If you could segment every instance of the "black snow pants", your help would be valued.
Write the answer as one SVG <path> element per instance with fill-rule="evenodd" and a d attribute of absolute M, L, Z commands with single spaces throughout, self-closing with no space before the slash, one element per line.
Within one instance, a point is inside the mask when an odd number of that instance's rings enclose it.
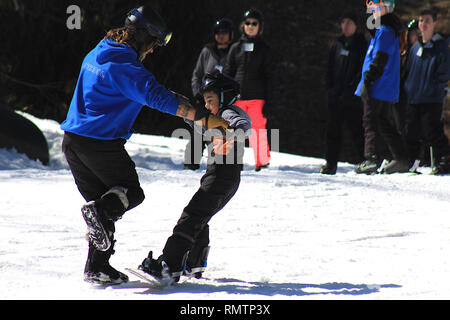
<path fill-rule="evenodd" d="M 97 200 L 113 187 L 120 186 L 127 189 L 126 195 L 129 203 L 127 210 L 134 208 L 144 200 L 144 193 L 140 185 L 134 163 L 128 154 L 124 146 L 127 141 L 123 139 L 109 140 L 101 140 L 80 136 L 69 132 L 65 132 L 62 148 L 70 168 L 79 191 L 86 201 Z"/>
<path fill-rule="evenodd" d="M 351 135 L 352 141 L 358 156 L 362 162 L 364 159 L 364 133 L 362 125 L 363 106 L 360 100 L 354 99 L 354 101 L 336 102 L 329 102 L 328 107 L 328 118 L 326 140 L 326 151 L 325 158 L 327 162 L 332 165 L 337 165 L 341 149 L 344 123 L 347 127 Z"/>
<path fill-rule="evenodd" d="M 410 160 L 413 161 L 418 158 L 420 147 L 420 138 L 424 138 L 426 145 L 433 147 L 434 156 L 436 161 L 441 157 L 450 155 L 450 149 L 447 137 L 445 136 L 443 123 L 441 119 L 443 105 L 438 103 L 431 103 L 427 104 L 423 104 L 407 105 L 406 138 Z"/>
<path fill-rule="evenodd" d="M 203 248 L 209 245 L 209 228 L 208 223 L 212 217 L 226 205 L 234 195 L 239 187 L 242 165 L 232 164 L 212 164 L 207 167 L 206 172 L 201 179 L 201 184 L 199 188 L 183 211 L 181 216 L 173 230 L 173 234 L 168 239 L 163 250 L 164 259 L 171 270 L 176 271 L 181 270 L 185 253 L 190 251 L 189 258 L 194 260 L 198 258 L 191 255 L 196 253 L 201 253 Z"/>

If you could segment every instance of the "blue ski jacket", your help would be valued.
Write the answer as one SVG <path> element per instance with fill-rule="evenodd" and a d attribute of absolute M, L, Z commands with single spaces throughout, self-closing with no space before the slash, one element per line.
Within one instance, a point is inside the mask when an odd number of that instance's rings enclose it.
<path fill-rule="evenodd" d="M 61 125 L 62 130 L 88 137 L 104 140 L 111 140 L 120 138 L 129 139 L 133 132 L 132 127 L 134 122 L 143 106 L 145 105 L 163 112 L 175 115 L 180 101 L 172 93 L 157 82 L 153 74 L 148 71 L 138 60 L 136 51 L 127 45 L 120 44 L 110 39 L 104 39 L 86 56 L 82 64 L 78 80 L 66 119 Z"/>
<path fill-rule="evenodd" d="M 406 66 L 408 74 L 405 83 L 405 90 L 410 104 L 443 103 L 446 93 L 446 85 L 450 78 L 450 43 L 449 38 L 445 39 L 440 34 L 435 34 L 431 40 L 424 44 L 419 41 L 410 49 Z"/>
<path fill-rule="evenodd" d="M 361 96 L 360 91 L 365 78 L 365 72 L 369 70 L 372 63 L 379 51 L 383 52 L 389 56 L 388 61 L 381 78 L 374 82 L 372 87 L 370 89 L 370 97 L 383 101 L 394 102 L 398 102 L 400 81 L 400 56 L 398 30 L 394 30 L 392 26 L 382 24 L 379 29 L 377 29 L 369 44 L 362 70 L 362 78 L 356 90 L 355 95 Z"/>

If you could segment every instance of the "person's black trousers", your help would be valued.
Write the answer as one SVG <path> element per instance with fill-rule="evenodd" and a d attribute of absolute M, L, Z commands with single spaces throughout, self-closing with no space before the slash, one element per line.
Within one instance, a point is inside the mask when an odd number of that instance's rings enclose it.
<path fill-rule="evenodd" d="M 364 106 L 363 123 L 365 138 L 365 157 L 369 159 L 373 155 L 378 155 L 376 142 L 378 135 L 382 138 L 388 147 L 393 159 L 398 160 L 407 160 L 408 158 L 406 148 L 402 138 L 395 123 L 394 108 L 397 106 L 393 103 L 370 98 L 369 101 L 364 101 Z"/>
<path fill-rule="evenodd" d="M 126 195 L 129 202 L 128 211 L 141 203 L 145 198 L 144 193 L 140 185 L 134 162 L 132 161 L 124 147 L 126 140 L 122 139 L 110 140 L 101 140 L 80 136 L 66 131 L 63 139 L 62 148 L 74 178 L 76 184 L 82 196 L 87 202 L 98 199 L 113 187 L 120 186 L 127 189 Z"/>
<path fill-rule="evenodd" d="M 340 103 L 330 102 L 328 105 L 328 118 L 326 138 L 326 149 L 325 158 L 327 162 L 332 165 L 337 165 L 342 144 L 343 127 L 344 123 L 348 128 L 351 135 L 352 141 L 356 149 L 358 155 L 361 159 L 361 162 L 364 158 L 364 133 L 362 125 L 363 105 L 356 101 L 352 103 Z"/>
<path fill-rule="evenodd" d="M 443 123 L 441 119 L 443 105 L 438 103 L 430 103 L 426 104 L 411 104 L 407 106 L 406 129 L 406 139 L 410 160 L 413 161 L 418 158 L 420 151 L 420 139 L 423 138 L 427 146 L 433 147 L 434 160 L 437 160 L 444 156 L 450 155 L 450 150 L 449 143 L 444 131 Z"/>
<path fill-rule="evenodd" d="M 202 252 L 202 248 L 208 246 L 209 242 L 209 228 L 208 223 L 212 217 L 226 205 L 235 194 L 239 186 L 242 166 L 225 164 L 221 165 L 216 164 L 208 165 L 207 170 L 201 179 L 201 186 L 184 209 L 181 216 L 173 230 L 173 234 L 168 239 L 163 250 L 164 260 L 173 271 L 177 271 L 182 268 L 183 258 L 187 251 L 193 252 Z M 189 258 L 195 259 L 194 256 Z"/>

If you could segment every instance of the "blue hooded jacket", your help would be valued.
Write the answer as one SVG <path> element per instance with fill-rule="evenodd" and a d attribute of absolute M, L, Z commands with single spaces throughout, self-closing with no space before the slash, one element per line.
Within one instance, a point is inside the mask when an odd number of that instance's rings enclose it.
<path fill-rule="evenodd" d="M 450 81 L 450 43 L 449 38 L 445 39 L 436 33 L 431 40 L 424 44 L 419 41 L 410 49 L 407 62 L 407 69 L 408 75 L 405 84 L 405 90 L 410 104 L 443 103 L 446 92 L 445 92 L 447 81 Z"/>
<path fill-rule="evenodd" d="M 175 115 L 178 109 L 179 101 L 173 94 L 157 82 L 155 78 L 138 60 L 136 51 L 127 45 L 120 44 L 110 39 L 104 39 L 84 58 L 79 77 L 66 119 L 61 125 L 62 130 L 88 137 L 104 140 L 109 140 L 121 138 L 129 139 L 133 132 L 132 126 L 141 109 L 145 105 L 163 112 Z"/>
<path fill-rule="evenodd" d="M 379 51 L 383 52 L 389 56 L 388 61 L 381 78 L 374 82 L 372 87 L 370 89 L 370 97 L 383 101 L 394 102 L 398 102 L 400 81 L 400 56 L 398 30 L 395 30 L 397 26 L 386 17 L 386 19 L 381 18 L 382 24 L 375 32 L 375 33 L 369 44 L 362 70 L 362 78 L 356 90 L 355 95 L 361 96 L 360 91 L 365 78 L 365 72 L 369 70 L 372 63 Z M 388 24 L 383 24 L 387 20 Z"/>

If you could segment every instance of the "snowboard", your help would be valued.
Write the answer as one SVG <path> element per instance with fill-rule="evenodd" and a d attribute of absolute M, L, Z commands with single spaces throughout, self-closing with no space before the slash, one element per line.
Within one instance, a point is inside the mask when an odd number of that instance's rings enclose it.
<path fill-rule="evenodd" d="M 139 269 L 133 268 L 125 268 L 125 270 L 129 272 L 131 274 L 139 278 L 154 287 L 162 289 L 167 288 L 171 286 L 175 283 L 173 279 L 161 279 L 154 277 L 151 275 Z"/>

